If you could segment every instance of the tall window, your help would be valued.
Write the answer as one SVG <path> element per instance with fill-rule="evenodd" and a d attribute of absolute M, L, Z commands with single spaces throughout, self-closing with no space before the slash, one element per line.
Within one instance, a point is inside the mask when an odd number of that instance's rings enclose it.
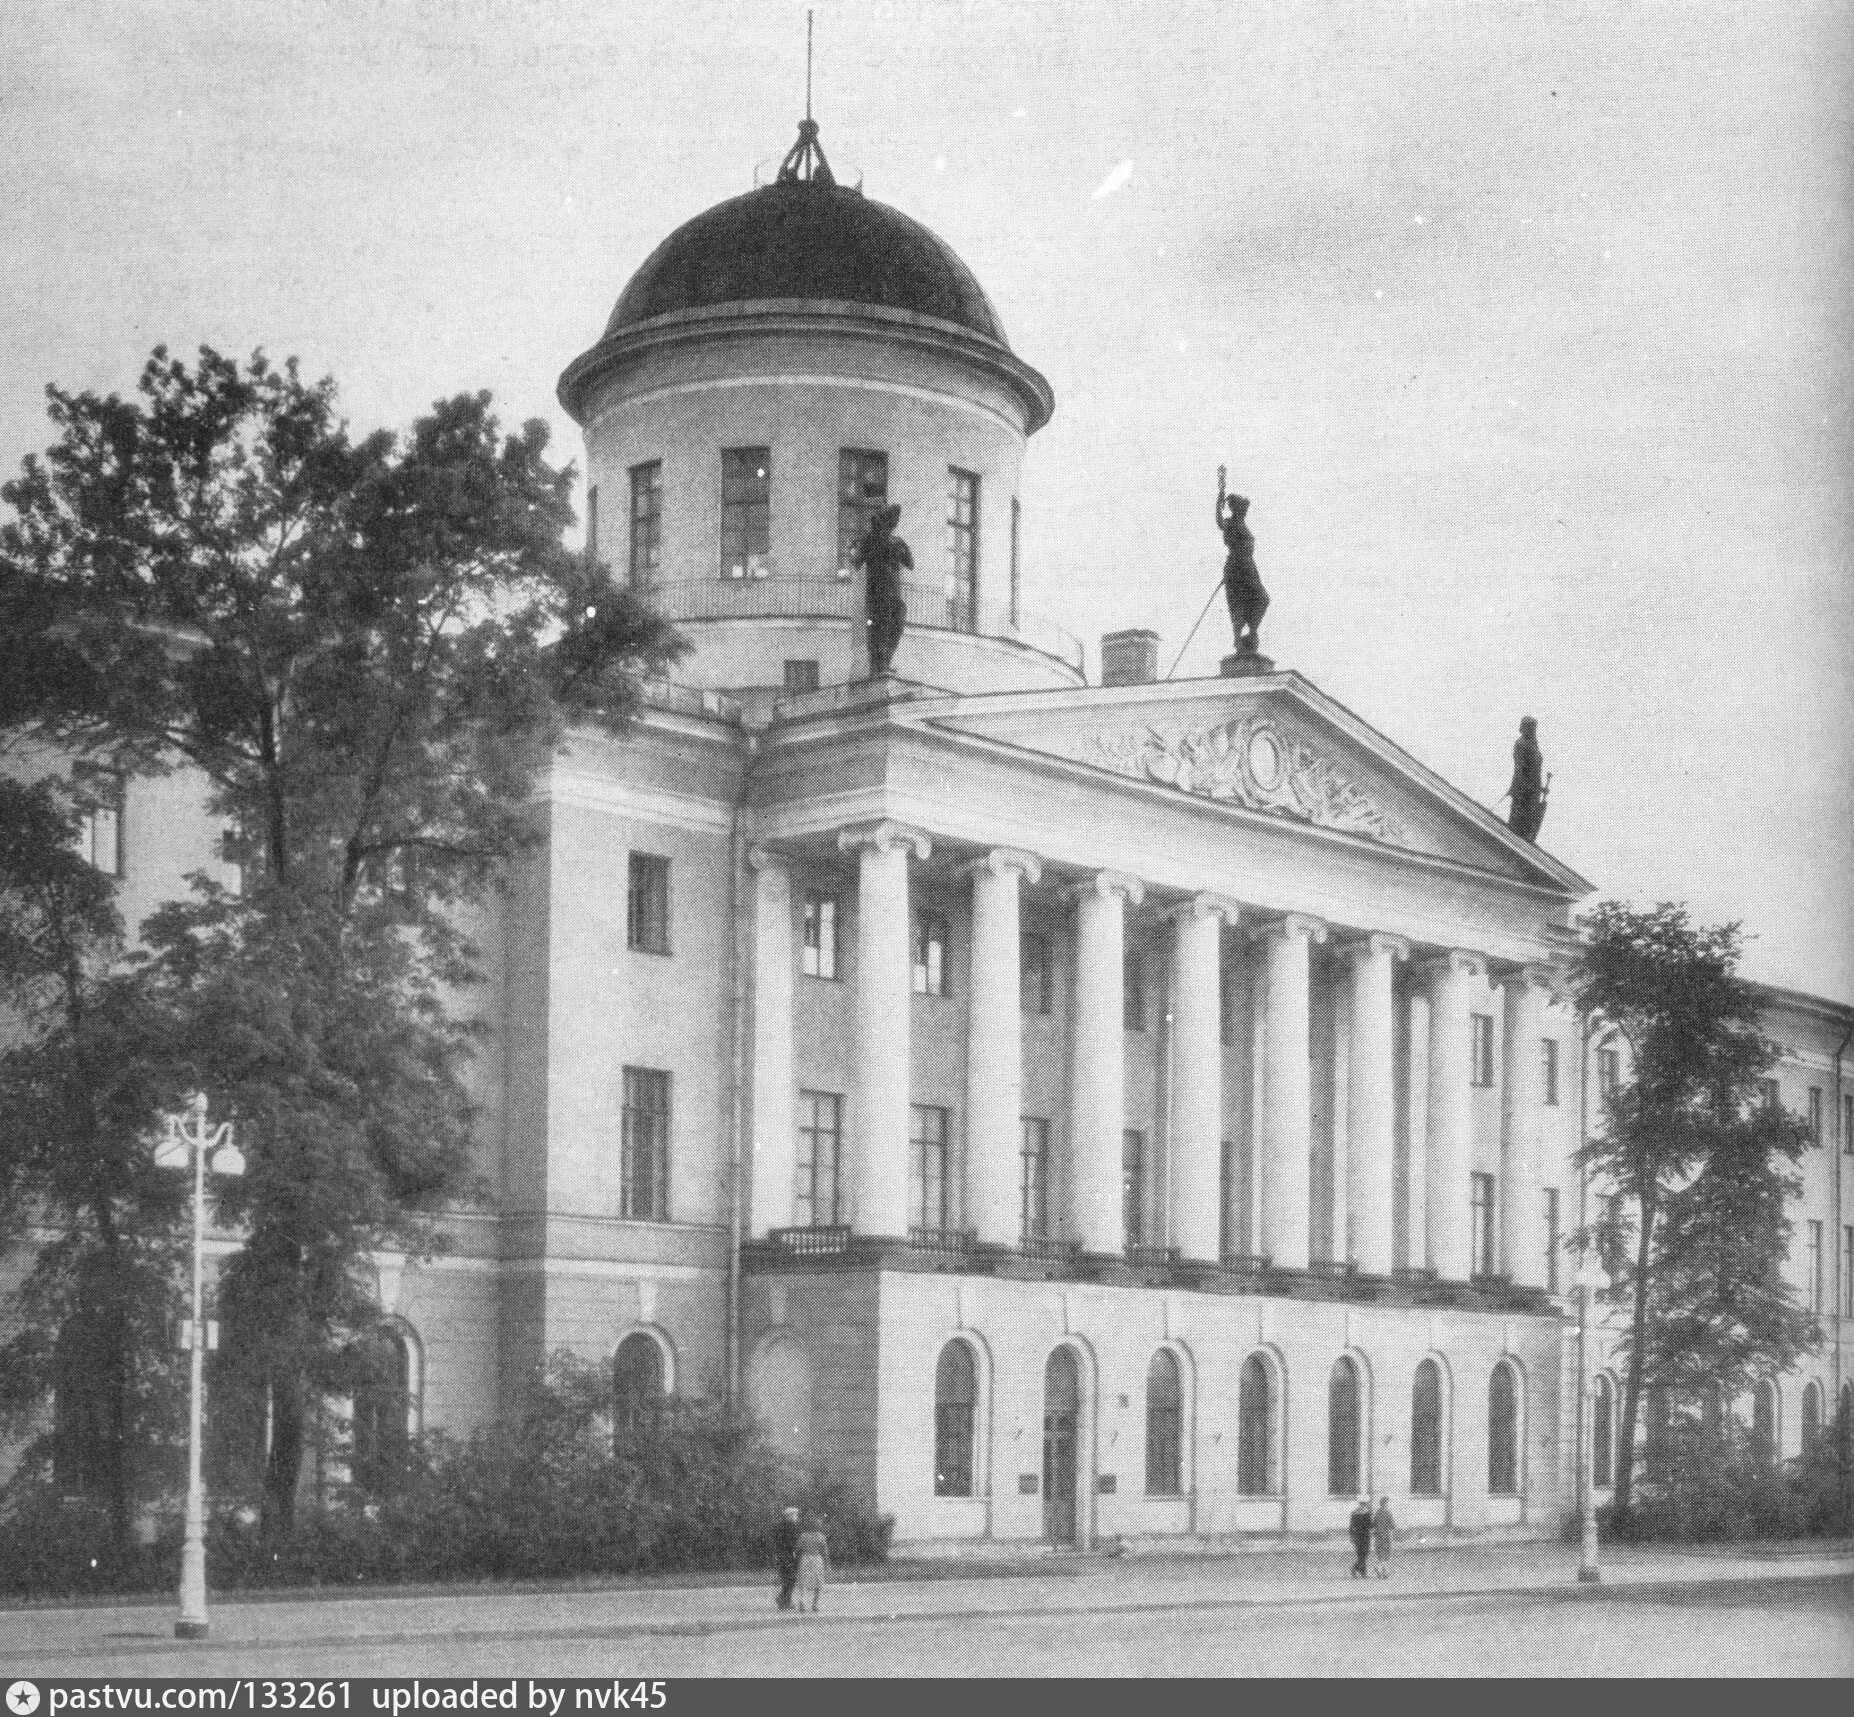
<path fill-rule="evenodd" d="M 80 858 L 105 875 L 119 877 L 126 874 L 125 851 L 122 829 L 126 779 L 114 771 L 80 767 L 72 777 L 79 808 L 77 827 L 72 846 Z"/>
<path fill-rule="evenodd" d="M 972 629 L 978 578 L 980 480 L 977 474 L 949 467 L 947 529 L 948 557 L 947 594 L 949 601 L 949 624 L 957 629 Z"/>
<path fill-rule="evenodd" d="M 670 1121 L 670 1074 L 666 1071 L 629 1067 L 623 1069 L 623 1100 L 621 1150 L 621 1217 L 642 1220 L 668 1220 L 668 1156 Z"/>
<path fill-rule="evenodd" d="M 589 485 L 587 495 L 585 546 L 588 556 L 596 561 L 598 557 L 599 492 L 598 485 Z"/>
<path fill-rule="evenodd" d="M 935 1390 L 935 1496 L 970 1497 L 973 1493 L 976 1370 L 969 1345 L 956 1339 L 943 1347 L 936 1367 Z"/>
<path fill-rule="evenodd" d="M 1491 1087 L 1494 1083 L 1494 1022 L 1492 1014 L 1471 1013 L 1471 1083 L 1478 1087 Z"/>
<path fill-rule="evenodd" d="M 1236 977 L 1236 964 L 1231 955 L 1227 930 L 1220 939 L 1219 960 L 1219 1043 L 1225 1047 L 1233 1046 L 1236 1040 L 1236 1026 L 1238 1015 L 1238 999 Z"/>
<path fill-rule="evenodd" d="M 1410 1491 L 1412 1495 L 1437 1496 L 1442 1495 L 1442 1383 L 1440 1369 L 1434 1359 L 1426 1359 L 1419 1364 L 1414 1377 L 1412 1394 Z"/>
<path fill-rule="evenodd" d="M 853 556 L 856 545 L 867 532 L 876 513 L 888 502 L 888 458 L 884 452 L 841 448 L 839 456 L 837 577 L 849 579 L 855 570 Z"/>
<path fill-rule="evenodd" d="M 1807 1287 L 1810 1311 L 1820 1313 L 1824 1308 L 1824 1292 L 1823 1221 L 1811 1219 L 1808 1223 L 1807 1244 Z"/>
<path fill-rule="evenodd" d="M 796 1176 L 794 1192 L 794 1220 L 797 1226 L 834 1226 L 840 1221 L 840 1175 L 843 1097 L 839 1094 L 801 1089 L 798 1095 L 798 1123 Z"/>
<path fill-rule="evenodd" d="M 1139 1130 L 1128 1129 L 1123 1132 L 1123 1223 L 1125 1243 L 1130 1246 L 1140 1244 L 1144 1237 L 1145 1133 Z"/>
<path fill-rule="evenodd" d="M 1495 1366 L 1490 1378 L 1488 1401 L 1488 1490 L 1493 1495 L 1515 1495 L 1519 1490 L 1518 1436 L 1518 1390 L 1516 1369 L 1504 1360 Z"/>
<path fill-rule="evenodd" d="M 1123 953 L 1123 1027 L 1127 1032 L 1142 1033 L 1146 1030 L 1146 977 L 1143 951 L 1129 945 Z"/>
<path fill-rule="evenodd" d="M 652 461 L 630 468 L 630 496 L 628 578 L 633 587 L 644 587 L 655 582 L 660 571 L 662 495 L 661 461 Z"/>
<path fill-rule="evenodd" d="M 1842 1297 L 1841 1316 L 1854 1318 L 1854 1225 L 1843 1228 L 1843 1239 L 1841 1281 Z"/>
<path fill-rule="evenodd" d="M 387 1493 L 405 1475 L 410 1447 L 411 1387 L 410 1355 L 406 1342 L 395 1330 L 379 1329 L 355 1353 L 359 1371 L 352 1398 L 353 1479 L 372 1496 Z"/>
<path fill-rule="evenodd" d="M 629 855 L 627 915 L 627 943 L 632 950 L 665 955 L 670 953 L 669 925 L 670 921 L 669 896 L 670 862 L 667 857 L 634 852 Z"/>
<path fill-rule="evenodd" d="M 1559 1191 L 1548 1187 L 1544 1192 L 1545 1241 L 1545 1285 L 1548 1292 L 1555 1293 L 1559 1291 L 1559 1264 L 1561 1245 Z"/>
<path fill-rule="evenodd" d="M 1598 1374 L 1594 1391 L 1592 1431 L 1593 1484 L 1600 1488 L 1612 1485 L 1612 1459 L 1615 1403 L 1613 1386 L 1607 1376 Z"/>
<path fill-rule="evenodd" d="M 1818 1087 L 1811 1087 L 1808 1092 L 1808 1120 L 1812 1142 L 1819 1147 L 1822 1142 L 1823 1114 L 1822 1090 Z"/>
<path fill-rule="evenodd" d="M 1613 1048 L 1600 1048 L 1596 1055 L 1599 1096 L 1605 1100 L 1613 1099 L 1620 1087 L 1620 1051 Z"/>
<path fill-rule="evenodd" d="M 1806 1385 L 1802 1395 L 1801 1452 L 1805 1457 L 1813 1453 L 1820 1436 L 1822 1425 L 1822 1393 L 1819 1385 L 1813 1381 Z"/>
<path fill-rule="evenodd" d="M 1471 1256 L 1473 1274 L 1488 1278 L 1494 1274 L 1494 1241 L 1495 1231 L 1494 1208 L 1495 1182 L 1491 1174 L 1473 1173 L 1471 1177 L 1472 1199 Z"/>
<path fill-rule="evenodd" d="M 914 993 L 945 997 L 950 994 L 950 975 L 947 956 L 949 940 L 948 925 L 945 918 L 934 913 L 922 912 L 915 915 L 913 925 L 914 948 L 913 952 L 912 985 Z"/>
<path fill-rule="evenodd" d="M 1021 1234 L 1024 1239 L 1048 1238 L 1049 1233 L 1049 1122 L 1047 1118 L 1026 1116 L 1021 1119 Z"/>
<path fill-rule="evenodd" d="M 1774 1385 L 1767 1379 L 1756 1384 L 1753 1394 L 1752 1446 L 1754 1459 L 1761 1465 L 1768 1466 L 1774 1463 L 1776 1452 L 1776 1398 Z"/>
<path fill-rule="evenodd" d="M 1625 1241 L 1623 1200 L 1621 1194 L 1602 1194 L 1597 1197 L 1598 1211 L 1597 1238 L 1600 1265 L 1604 1273 L 1613 1279 L 1619 1276 L 1623 1266 Z"/>
<path fill-rule="evenodd" d="M 763 578 L 769 573 L 770 491 L 770 453 L 767 447 L 753 447 L 722 450 L 721 576 L 732 579 Z"/>
<path fill-rule="evenodd" d="M 804 897 L 802 969 L 804 975 L 827 980 L 838 979 L 838 900 L 834 895 L 808 891 Z"/>
<path fill-rule="evenodd" d="M 643 1332 L 633 1332 L 620 1343 L 613 1362 L 614 1433 L 620 1436 L 646 1431 L 658 1423 L 665 1396 L 663 1354 L 656 1340 Z"/>
<path fill-rule="evenodd" d="M 1845 1152 L 1854 1153 L 1854 1094 L 1846 1094 L 1843 1099 L 1842 1147 Z"/>
<path fill-rule="evenodd" d="M 1543 1102 L 1548 1105 L 1559 1105 L 1559 1045 L 1556 1038 L 1541 1038 Z"/>
<path fill-rule="evenodd" d="M 1758 1081 L 1761 1102 L 1767 1108 L 1774 1109 L 1778 1107 L 1780 1102 L 1780 1088 L 1778 1080 L 1774 1078 L 1763 1078 Z"/>
<path fill-rule="evenodd" d="M 1342 1356 L 1335 1363 L 1329 1375 L 1328 1454 L 1328 1493 L 1337 1496 L 1354 1496 L 1360 1493 L 1360 1444 L 1361 1440 L 1360 1381 L 1357 1366 L 1349 1357 Z"/>
<path fill-rule="evenodd" d="M 1237 1162 L 1234 1141 L 1225 1138 L 1220 1144 L 1219 1213 L 1219 1256 L 1226 1259 L 1241 1249 L 1233 1243 L 1234 1202 L 1237 1195 Z"/>
<path fill-rule="evenodd" d="M 1010 518 L 1010 557 L 1009 580 L 1010 620 L 1013 627 L 1020 623 L 1020 563 L 1021 505 L 1018 497 L 1012 496 Z"/>
<path fill-rule="evenodd" d="M 952 1227 L 953 1200 L 949 1171 L 948 1111 L 938 1106 L 912 1105 L 910 1112 L 911 1177 L 911 1225 L 922 1230 L 943 1231 Z"/>
<path fill-rule="evenodd" d="M 1052 948 L 1050 938 L 1039 933 L 1025 932 L 1020 937 L 1020 1003 L 1022 1012 L 1046 1016 L 1052 1011 L 1054 983 Z"/>
<path fill-rule="evenodd" d="M 1242 1495 L 1267 1495 L 1272 1491 L 1273 1443 L 1272 1379 L 1269 1366 L 1259 1354 L 1253 1354 L 1245 1361 L 1239 1377 L 1238 1490 Z"/>
<path fill-rule="evenodd" d="M 1151 1495 L 1179 1495 L 1182 1491 L 1182 1394 L 1180 1370 L 1175 1354 L 1164 1348 L 1155 1351 L 1149 1364 L 1146 1397 L 1146 1492 Z"/>

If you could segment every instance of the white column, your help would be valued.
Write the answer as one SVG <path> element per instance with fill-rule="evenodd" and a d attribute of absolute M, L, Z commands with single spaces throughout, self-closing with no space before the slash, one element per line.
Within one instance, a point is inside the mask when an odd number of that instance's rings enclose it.
<path fill-rule="evenodd" d="M 1409 956 L 1407 941 L 1375 933 L 1344 948 L 1351 965 L 1347 1106 L 1347 1203 L 1349 1257 L 1365 1274 L 1388 1275 L 1393 1268 L 1395 1109 L 1394 1056 L 1394 961 Z"/>
<path fill-rule="evenodd" d="M 1069 1186 L 1071 1233 L 1088 1252 L 1120 1254 L 1123 1250 L 1122 1163 L 1124 1120 L 1124 1054 L 1123 979 L 1125 903 L 1143 899 L 1143 885 L 1131 876 L 1105 870 L 1075 889 L 1075 987 L 1072 1043 Z"/>
<path fill-rule="evenodd" d="M 1540 968 L 1526 967 L 1504 977 L 1501 1166 L 1499 1186 L 1501 1269 L 1517 1284 L 1536 1287 L 1545 1284 L 1544 1232 L 1539 1191 L 1544 986 L 1548 975 Z"/>
<path fill-rule="evenodd" d="M 1172 911 L 1171 982 L 1172 1009 L 1172 1123 L 1170 1140 L 1171 1238 L 1186 1259 L 1215 1261 L 1221 1247 L 1221 1148 L 1223 1133 L 1220 954 L 1222 925 L 1238 922 L 1238 904 L 1220 896 L 1201 893 Z"/>
<path fill-rule="evenodd" d="M 1020 1175 L 1022 1067 L 1020 881 L 1037 882 L 1041 865 L 1033 855 L 1012 849 L 996 849 L 969 867 L 972 882 L 970 988 L 967 1015 L 966 1101 L 968 1210 L 979 1241 L 1015 1247 L 1021 1237 Z"/>
<path fill-rule="evenodd" d="M 792 1221 L 795 1166 L 793 1051 L 793 965 L 791 893 L 788 865 L 778 854 L 756 846 L 747 855 L 754 874 L 753 963 L 751 1233 L 760 1238 Z"/>
<path fill-rule="evenodd" d="M 1309 1261 L 1311 1112 L 1309 1024 L 1310 943 L 1325 940 L 1327 927 L 1317 919 L 1291 913 L 1266 929 L 1267 987 L 1263 1083 L 1264 1155 L 1262 1198 L 1262 1250 L 1278 1268 L 1305 1269 Z"/>
<path fill-rule="evenodd" d="M 855 1226 L 861 1234 L 902 1237 L 908 1227 L 911 973 L 908 856 L 925 859 L 932 848 L 925 834 L 887 821 L 840 832 L 839 849 L 858 854 L 857 959 L 850 1133 Z"/>
<path fill-rule="evenodd" d="M 1444 1280 L 1465 1281 L 1471 1277 L 1471 1150 L 1469 981 L 1484 970 L 1477 955 L 1453 950 L 1425 967 L 1429 997 L 1426 1169 L 1427 1262 Z"/>

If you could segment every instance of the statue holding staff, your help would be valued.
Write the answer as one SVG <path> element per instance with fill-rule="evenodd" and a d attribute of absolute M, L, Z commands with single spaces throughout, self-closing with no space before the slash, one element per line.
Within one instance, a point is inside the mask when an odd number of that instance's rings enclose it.
<path fill-rule="evenodd" d="M 1223 581 L 1238 655 L 1259 654 L 1259 626 L 1271 600 L 1260 579 L 1254 556 L 1254 538 L 1245 521 L 1249 503 L 1248 497 L 1228 493 L 1226 466 L 1218 466 L 1218 493 L 1215 512 L 1217 525 L 1228 548 Z"/>

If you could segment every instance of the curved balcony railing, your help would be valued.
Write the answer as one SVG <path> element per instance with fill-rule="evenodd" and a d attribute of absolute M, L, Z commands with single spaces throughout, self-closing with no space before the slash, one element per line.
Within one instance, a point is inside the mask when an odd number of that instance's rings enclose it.
<path fill-rule="evenodd" d="M 727 620 L 759 618 L 817 618 L 854 620 L 859 592 L 856 579 L 766 576 L 761 578 L 681 580 L 653 583 L 642 594 L 669 621 Z M 912 582 L 902 585 L 908 625 L 1012 640 L 1058 659 L 1079 673 L 1084 666 L 1081 640 L 1053 621 L 1001 605 L 974 601 L 929 584 Z"/>

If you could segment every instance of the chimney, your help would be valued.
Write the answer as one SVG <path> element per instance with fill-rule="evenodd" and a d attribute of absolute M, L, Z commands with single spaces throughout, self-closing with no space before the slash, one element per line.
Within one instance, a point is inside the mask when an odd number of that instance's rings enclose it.
<path fill-rule="evenodd" d="M 1104 635 L 1101 642 L 1102 685 L 1109 686 L 1150 683 L 1156 679 L 1159 635 L 1151 630 L 1131 629 Z"/>

